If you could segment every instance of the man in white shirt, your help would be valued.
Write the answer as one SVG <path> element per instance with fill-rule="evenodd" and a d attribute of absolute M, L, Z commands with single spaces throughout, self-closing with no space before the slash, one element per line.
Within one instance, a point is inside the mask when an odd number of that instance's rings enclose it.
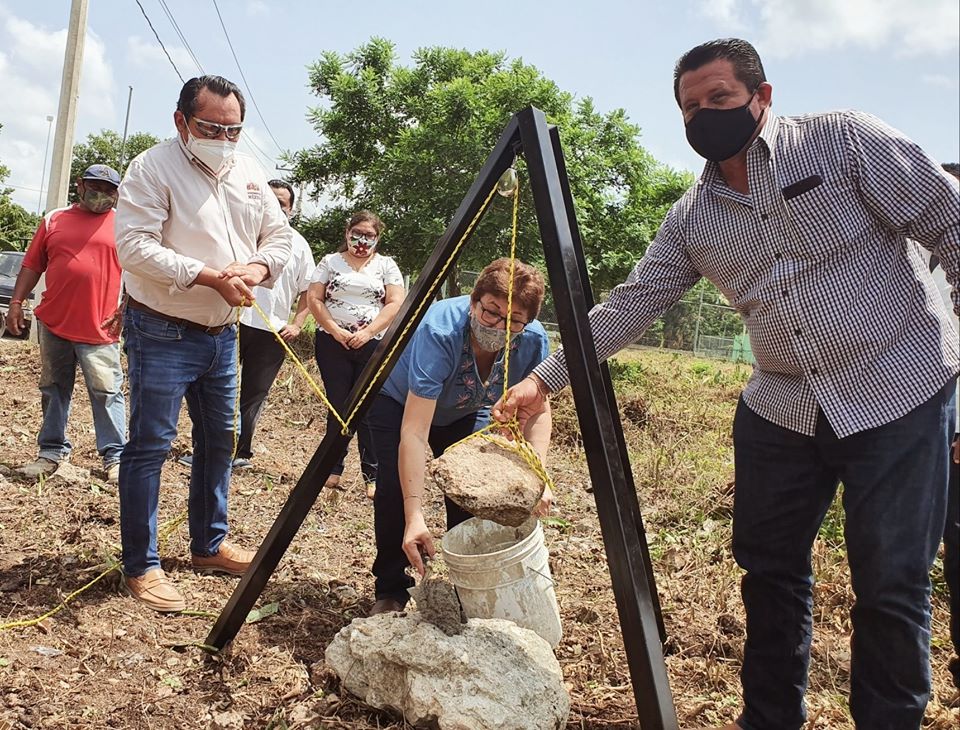
<path fill-rule="evenodd" d="M 269 325 L 255 307 L 245 308 L 240 320 L 239 355 L 241 370 L 240 403 L 240 427 L 233 469 L 252 467 L 252 440 L 263 405 L 287 353 L 274 334 L 275 330 L 286 343 L 298 338 L 309 311 L 306 293 L 315 265 L 309 244 L 297 231 L 292 230 L 292 256 L 272 289 L 257 287 L 253 289 L 258 307 L 269 317 Z M 289 218 L 292 214 L 295 194 L 291 184 L 275 178 L 269 181 L 270 188 L 276 196 L 283 212 Z M 185 456 L 177 461 L 185 465 L 192 466 L 193 456 Z M 292 322 L 288 322 L 295 300 L 297 308 Z"/>
<path fill-rule="evenodd" d="M 161 569 L 157 544 L 157 517 L 161 469 L 175 435 L 182 402 L 185 396 L 193 425 L 194 454 L 188 504 L 193 569 L 239 575 L 247 570 L 254 553 L 227 542 L 227 501 L 234 444 L 234 413 L 237 375 L 236 308 L 254 300 L 253 286 L 274 284 L 290 256 L 292 231 L 257 162 L 234 151 L 242 129 L 245 106 L 240 88 L 220 76 L 204 76 L 190 80 L 183 86 L 174 116 L 178 136 L 146 151 L 132 161 L 121 186 L 116 218 L 117 249 L 128 299 L 124 324 L 130 392 L 130 434 L 121 458 L 119 486 L 124 584 L 132 596 L 157 612 L 183 611 L 185 601 Z"/>

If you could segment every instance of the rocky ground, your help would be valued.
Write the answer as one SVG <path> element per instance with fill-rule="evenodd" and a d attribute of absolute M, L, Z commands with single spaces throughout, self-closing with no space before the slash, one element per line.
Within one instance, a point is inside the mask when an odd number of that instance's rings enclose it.
<path fill-rule="evenodd" d="M 356 456 L 352 452 L 346 476 L 350 488 L 337 505 L 320 499 L 281 563 L 249 621 L 226 652 L 212 656 L 199 647 L 237 582 L 233 579 L 195 575 L 190 569 L 186 527 L 176 526 L 162 548 L 164 567 L 187 596 L 190 612 L 166 618 L 134 604 L 118 591 L 118 503 L 99 470 L 87 398 L 78 388 L 70 428 L 75 465 L 91 470 L 91 478 L 76 485 L 53 485 L 8 475 L 0 481 L 0 623 L 34 618 L 58 606 L 67 595 L 106 573 L 55 615 L 36 626 L 0 629 L 0 728 L 402 728 L 404 720 L 366 708 L 345 692 L 322 658 L 336 631 L 367 611 L 372 603 L 372 510 L 357 477 Z M 733 481 L 729 427 L 738 392 L 747 374 L 740 368 L 651 351 L 624 359 L 615 367 L 623 417 L 669 635 L 667 664 L 681 728 L 732 721 L 739 705 L 737 673 L 743 644 L 743 617 L 738 595 L 739 573 L 729 552 L 729 526 Z M 557 510 L 545 525 L 565 633 L 557 653 L 571 700 L 570 728 L 636 727 L 636 711 L 595 508 L 570 397 L 556 400 L 555 444 L 550 467 L 557 486 Z M 257 438 L 256 469 L 235 473 L 230 506 L 234 540 L 251 547 L 261 540 L 319 442 L 324 425 L 324 411 L 288 364 L 272 392 Z M 828 517 L 815 550 L 817 619 L 809 702 L 810 728 L 851 728 L 844 701 L 848 686 L 851 591 L 843 557 L 842 516 L 836 507 Z M 34 458 L 39 414 L 37 350 L 29 343 L 0 339 L 0 466 L 10 469 Z M 948 708 L 946 603 L 938 562 L 935 591 L 934 655 L 935 697 L 927 713 L 926 728 L 957 728 L 958 712 Z M 185 507 L 188 472 L 172 460 L 189 449 L 189 423 L 185 414 L 164 476 L 159 519 L 172 522 Z M 438 530 L 442 511 L 438 492 L 429 513 Z"/>

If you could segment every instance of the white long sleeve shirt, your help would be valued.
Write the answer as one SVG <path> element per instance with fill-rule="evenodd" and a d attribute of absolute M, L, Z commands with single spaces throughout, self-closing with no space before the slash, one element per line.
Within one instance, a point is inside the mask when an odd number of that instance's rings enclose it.
<path fill-rule="evenodd" d="M 308 289 L 315 267 L 313 255 L 308 243 L 298 231 L 292 230 L 293 247 L 290 259 L 271 289 L 259 285 L 253 289 L 258 307 L 266 314 L 273 329 L 278 331 L 289 322 L 291 310 L 299 295 Z M 248 307 L 243 310 L 240 321 L 245 325 L 263 330 L 271 330 L 255 307 Z"/>
<path fill-rule="evenodd" d="M 126 291 L 139 302 L 162 313 L 207 326 L 223 325 L 236 318 L 232 309 L 214 288 L 193 285 L 205 265 L 220 271 L 232 262 L 263 263 L 271 272 L 262 285 L 271 286 L 282 271 L 291 254 L 291 230 L 261 167 L 250 157 L 237 153 L 217 177 L 194 159 L 178 137 L 150 148 L 131 161 L 121 185 L 116 215 L 116 243 Z"/>

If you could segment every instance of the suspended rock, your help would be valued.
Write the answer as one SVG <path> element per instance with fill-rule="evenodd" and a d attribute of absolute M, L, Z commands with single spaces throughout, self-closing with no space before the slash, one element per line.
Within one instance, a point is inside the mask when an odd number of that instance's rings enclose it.
<path fill-rule="evenodd" d="M 543 493 L 544 485 L 540 477 L 522 457 L 509 449 L 510 442 L 500 437 L 493 437 L 494 443 L 478 436 L 452 448 L 429 463 L 428 472 L 433 480 L 448 497 L 465 510 L 475 516 L 513 527 L 523 524 L 529 517 Z"/>
<path fill-rule="evenodd" d="M 357 619 L 340 631 L 326 650 L 326 662 L 340 678 L 345 689 L 375 708 L 398 712 L 411 725 L 449 730 L 551 730 L 565 727 L 569 711 L 569 700 L 558 663 L 548 643 L 533 632 L 508 621 L 496 619 L 471 619 L 458 635 L 448 636 L 413 612 Z"/>

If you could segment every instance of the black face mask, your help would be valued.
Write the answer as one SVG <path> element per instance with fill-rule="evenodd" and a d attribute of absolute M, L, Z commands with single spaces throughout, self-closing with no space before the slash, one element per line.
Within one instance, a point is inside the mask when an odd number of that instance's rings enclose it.
<path fill-rule="evenodd" d="M 692 148 L 700 155 L 710 161 L 720 162 L 735 156 L 748 142 L 760 123 L 762 116 L 754 118 L 748 107 L 753 99 L 753 94 L 745 105 L 730 109 L 701 108 L 686 125 L 686 137 Z"/>

